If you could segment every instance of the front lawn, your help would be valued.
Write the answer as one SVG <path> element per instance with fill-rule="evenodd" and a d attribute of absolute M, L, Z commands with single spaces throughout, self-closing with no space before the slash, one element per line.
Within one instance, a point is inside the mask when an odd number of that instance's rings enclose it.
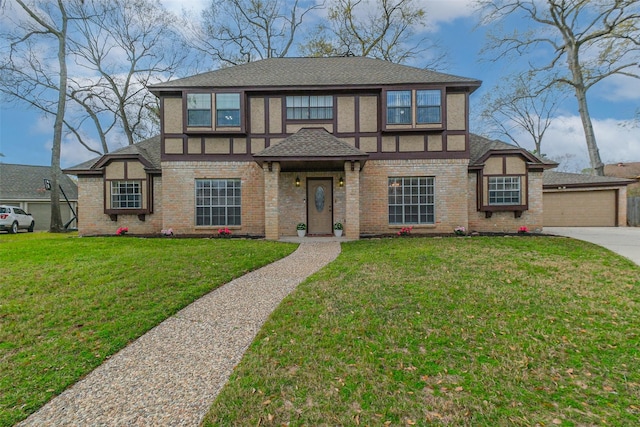
<path fill-rule="evenodd" d="M 287 255 L 295 249 L 295 245 L 261 241 L 216 239 L 145 239 L 129 237 L 79 238 L 74 234 L 20 233 L 19 235 L 0 235 L 0 411 L 0 426 L 10 426 L 31 413 L 139 336 L 199 297 L 234 278 Z"/>
<path fill-rule="evenodd" d="M 269 319 L 209 412 L 204 425 L 378 426 L 433 425 L 503 426 L 602 425 L 621 426 L 640 425 L 640 267 L 595 245 L 563 238 L 541 237 L 476 237 L 472 238 L 426 238 L 367 240 L 344 244 L 340 257 L 297 288 Z"/>

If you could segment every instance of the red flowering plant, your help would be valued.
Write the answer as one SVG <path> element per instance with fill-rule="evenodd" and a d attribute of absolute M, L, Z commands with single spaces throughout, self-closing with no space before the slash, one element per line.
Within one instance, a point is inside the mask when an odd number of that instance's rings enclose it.
<path fill-rule="evenodd" d="M 527 227 L 526 226 L 522 226 L 518 229 L 518 233 L 523 234 L 528 233 L 529 231 Z"/>
<path fill-rule="evenodd" d="M 117 229 L 116 234 L 116 235 L 120 236 L 124 235 L 129 231 L 128 227 L 121 227 Z"/>
<path fill-rule="evenodd" d="M 400 231 L 397 232 L 397 235 L 400 236 L 409 236 L 413 228 L 413 226 L 409 226 L 411 227 L 402 227 Z"/>
<path fill-rule="evenodd" d="M 231 237 L 232 232 L 228 229 L 230 228 L 222 228 L 218 230 L 218 237 L 224 238 L 228 238 Z"/>

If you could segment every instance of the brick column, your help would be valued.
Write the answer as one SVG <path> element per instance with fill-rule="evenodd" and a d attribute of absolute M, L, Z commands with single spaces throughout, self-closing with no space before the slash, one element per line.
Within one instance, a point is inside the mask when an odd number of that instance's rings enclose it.
<path fill-rule="evenodd" d="M 280 166 L 278 162 L 273 162 L 271 165 L 271 171 L 268 163 L 263 164 L 264 184 L 265 197 L 264 200 L 265 206 L 264 210 L 265 214 L 265 238 L 269 240 L 279 240 L 280 235 L 279 230 L 279 197 L 278 199 L 279 188 Z"/>
<path fill-rule="evenodd" d="M 627 227 L 628 219 L 627 215 L 628 211 L 627 202 L 628 202 L 627 195 L 627 187 L 622 185 L 616 192 L 618 199 L 618 211 L 617 226 L 622 227 Z"/>
<path fill-rule="evenodd" d="M 351 239 L 359 239 L 360 235 L 360 162 L 357 161 L 353 163 L 353 170 L 351 169 L 352 163 L 350 162 L 345 162 L 344 167 L 345 172 L 346 214 L 344 228 L 344 236 Z"/>

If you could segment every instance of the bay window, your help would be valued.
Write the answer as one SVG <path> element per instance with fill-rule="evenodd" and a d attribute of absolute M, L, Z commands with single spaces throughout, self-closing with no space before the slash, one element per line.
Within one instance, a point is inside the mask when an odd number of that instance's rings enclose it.
<path fill-rule="evenodd" d="M 111 181 L 111 209 L 142 209 L 142 200 L 141 181 Z"/>
<path fill-rule="evenodd" d="M 516 205 L 521 205 L 521 184 L 519 176 L 497 176 L 495 177 L 489 177 L 488 185 L 489 197 L 489 205 L 493 206 Z"/>

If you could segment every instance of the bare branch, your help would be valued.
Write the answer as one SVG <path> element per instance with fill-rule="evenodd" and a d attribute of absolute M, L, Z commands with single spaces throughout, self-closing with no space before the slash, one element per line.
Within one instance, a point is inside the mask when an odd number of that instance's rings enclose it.
<path fill-rule="evenodd" d="M 332 0 L 329 7 L 328 24 L 320 24 L 300 49 L 310 56 L 354 55 L 374 57 L 398 63 L 421 56 L 424 52 L 429 51 L 429 63 L 425 64 L 429 68 L 437 67 L 443 62 L 444 54 L 435 43 L 425 37 L 417 39 L 417 29 L 426 24 L 426 11 L 414 0 Z"/>
<path fill-rule="evenodd" d="M 578 109 L 582 120 L 592 169 L 602 175 L 603 169 L 589 112 L 587 98 L 587 91 L 597 83 L 614 75 L 623 75 L 640 79 L 640 2 L 636 0 L 549 0 L 542 2 L 535 0 L 481 0 L 477 2 L 485 13 L 483 22 L 494 24 L 504 22 L 507 17 L 525 17 L 531 25 L 528 31 L 503 34 L 503 30 L 491 31 L 490 41 L 484 52 L 494 52 L 494 59 L 503 58 L 516 51 L 521 57 L 533 52 L 533 48 L 538 49 L 551 48 L 555 54 L 542 64 L 536 58 L 529 61 L 531 73 L 541 80 L 547 79 L 541 86 L 547 89 L 559 84 L 571 87 L 578 103 Z"/>

